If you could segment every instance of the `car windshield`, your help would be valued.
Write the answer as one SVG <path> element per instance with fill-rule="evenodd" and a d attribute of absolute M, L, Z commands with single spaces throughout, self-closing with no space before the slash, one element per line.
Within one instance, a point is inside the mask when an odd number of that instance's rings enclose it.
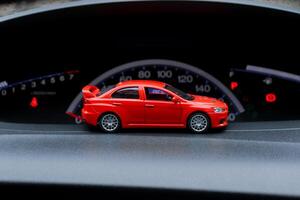
<path fill-rule="evenodd" d="M 165 85 L 165 89 L 166 89 L 176 94 L 186 100 L 193 100 L 194 98 L 193 96 L 182 91 L 170 85 Z"/>

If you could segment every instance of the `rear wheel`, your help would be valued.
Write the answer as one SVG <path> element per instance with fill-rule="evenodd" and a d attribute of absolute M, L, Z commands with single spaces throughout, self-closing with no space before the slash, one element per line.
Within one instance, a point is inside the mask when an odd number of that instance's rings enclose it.
<path fill-rule="evenodd" d="M 188 123 L 188 127 L 192 132 L 197 133 L 203 133 L 207 132 L 207 131 L 210 127 L 210 120 L 208 116 L 206 114 L 198 112 L 199 113 L 195 113 L 190 116 L 187 123 Z"/>
<path fill-rule="evenodd" d="M 121 126 L 121 122 L 118 116 L 112 113 L 108 113 L 101 116 L 101 117 L 98 122 L 98 125 L 102 131 L 109 133 L 113 133 L 117 132 L 120 128 Z"/>

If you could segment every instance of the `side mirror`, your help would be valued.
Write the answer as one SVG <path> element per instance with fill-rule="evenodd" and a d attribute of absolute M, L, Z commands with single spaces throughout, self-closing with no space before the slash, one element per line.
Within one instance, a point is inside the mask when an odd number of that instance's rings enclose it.
<path fill-rule="evenodd" d="M 175 103 L 179 103 L 180 102 L 178 98 L 176 97 L 172 97 L 172 101 Z"/>

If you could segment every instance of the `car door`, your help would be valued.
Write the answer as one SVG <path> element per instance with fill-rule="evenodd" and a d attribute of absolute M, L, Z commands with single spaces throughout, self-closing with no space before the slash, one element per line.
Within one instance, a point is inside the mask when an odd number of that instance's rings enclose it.
<path fill-rule="evenodd" d="M 173 95 L 172 95 L 165 91 L 161 89 L 152 87 L 146 87 L 144 88 L 145 94 L 145 123 L 148 124 L 179 124 L 180 122 L 182 112 L 181 105 L 179 102 L 173 102 L 172 99 Z"/>
<path fill-rule="evenodd" d="M 116 107 L 115 108 L 116 111 L 121 114 L 121 120 L 127 124 L 143 124 L 144 122 L 144 101 L 141 99 L 140 90 L 138 86 L 130 86 L 132 87 L 127 87 L 121 88 L 115 91 L 111 96 L 111 104 Z"/>

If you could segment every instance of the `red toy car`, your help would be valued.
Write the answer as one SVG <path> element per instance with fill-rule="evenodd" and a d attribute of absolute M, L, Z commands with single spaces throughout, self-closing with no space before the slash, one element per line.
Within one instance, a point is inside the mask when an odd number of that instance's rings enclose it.
<path fill-rule="evenodd" d="M 203 133 L 210 128 L 221 128 L 227 126 L 228 106 L 223 102 L 216 99 L 203 96 L 190 95 L 179 90 L 166 83 L 156 81 L 144 80 L 132 80 L 121 82 L 116 85 L 108 87 L 105 91 L 100 92 L 98 88 L 94 86 L 85 86 L 82 91 L 83 93 L 83 101 L 82 118 L 87 124 L 100 127 L 104 132 L 115 132 L 121 128 L 187 128 L 196 133 Z"/>

